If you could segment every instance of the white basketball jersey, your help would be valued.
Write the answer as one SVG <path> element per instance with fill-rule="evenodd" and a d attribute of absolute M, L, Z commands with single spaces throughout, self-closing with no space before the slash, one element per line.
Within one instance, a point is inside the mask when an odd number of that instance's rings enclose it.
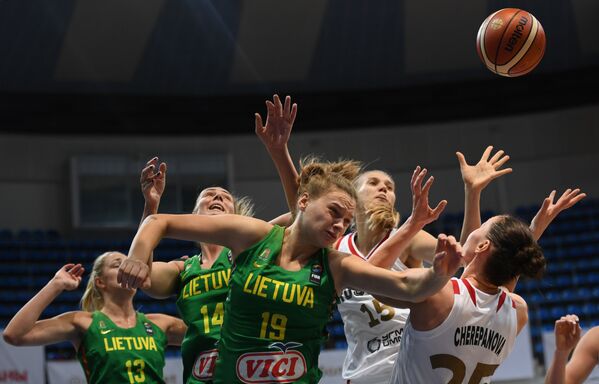
<path fill-rule="evenodd" d="M 415 331 L 409 319 L 405 327 L 403 338 L 390 383 L 464 384 L 477 383 L 490 383 L 493 374 L 498 366 L 502 363 L 512 350 L 517 334 L 517 316 L 514 302 L 505 291 L 495 294 L 487 294 L 474 288 L 467 279 L 452 279 L 454 303 L 448 316 L 442 324 L 430 331 Z"/>
<path fill-rule="evenodd" d="M 338 308 L 344 324 L 344 329 L 348 347 L 342 371 L 343 378 L 351 380 L 352 384 L 362 382 L 371 384 L 382 383 L 388 383 L 399 348 L 404 326 L 410 310 L 390 307 L 378 302 L 371 294 L 351 289 L 344 289 L 340 297 Z M 355 243 L 355 232 L 343 237 L 335 244 L 335 248 L 343 252 L 349 253 L 366 260 L 369 255 L 365 256 L 359 251 Z M 404 270 L 408 268 L 398 259 L 393 266 L 392 270 Z M 379 244 L 386 240 L 387 236 Z"/>

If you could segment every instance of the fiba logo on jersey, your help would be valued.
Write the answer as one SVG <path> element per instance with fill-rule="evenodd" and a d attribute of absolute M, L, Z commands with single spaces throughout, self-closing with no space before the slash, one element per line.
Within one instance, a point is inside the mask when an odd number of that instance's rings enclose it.
<path fill-rule="evenodd" d="M 145 328 L 146 333 L 151 336 L 152 336 L 154 332 L 150 323 L 146 322 L 143 323 L 143 324 Z"/>
<path fill-rule="evenodd" d="M 314 264 L 311 269 L 311 271 L 309 281 L 315 284 L 316 284 L 320 285 L 321 281 L 322 273 L 322 266 L 318 264 Z"/>

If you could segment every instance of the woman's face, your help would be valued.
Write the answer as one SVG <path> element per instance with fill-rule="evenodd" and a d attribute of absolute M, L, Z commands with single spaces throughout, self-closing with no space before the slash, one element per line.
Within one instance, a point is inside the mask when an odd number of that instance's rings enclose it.
<path fill-rule="evenodd" d="M 211 187 L 203 190 L 200 194 L 196 203 L 196 213 L 201 214 L 215 215 L 224 214 L 235 214 L 234 199 L 230 192 L 225 189 L 218 187 Z"/>
<path fill-rule="evenodd" d="M 316 246 L 322 248 L 330 246 L 341 236 L 352 221 L 355 207 L 355 202 L 353 198 L 345 192 L 335 188 L 323 194 L 316 199 L 312 199 L 306 196 L 301 197 L 299 202 L 300 208 L 303 212 L 303 218 L 307 228 Z"/>
<path fill-rule="evenodd" d="M 126 259 L 126 255 L 118 252 L 112 252 L 106 256 L 103 265 L 102 270 L 102 274 L 99 278 L 106 289 L 126 289 L 131 290 L 131 288 L 122 288 L 120 284 L 117 283 L 117 276 L 119 268 L 122 262 Z"/>
<path fill-rule="evenodd" d="M 377 202 L 389 204 L 393 207 L 395 204 L 396 199 L 394 182 L 389 175 L 382 171 L 375 170 L 366 172 L 360 176 L 356 190 L 360 204 L 364 207 Z"/>

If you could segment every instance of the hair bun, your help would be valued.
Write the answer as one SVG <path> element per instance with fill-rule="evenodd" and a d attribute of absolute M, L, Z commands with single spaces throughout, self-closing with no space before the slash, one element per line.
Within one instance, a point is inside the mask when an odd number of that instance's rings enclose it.
<path fill-rule="evenodd" d="M 519 270 L 519 274 L 533 278 L 541 278 L 545 272 L 546 266 L 546 260 L 544 257 L 541 247 L 536 243 L 522 247 L 516 252 L 514 257 Z"/>

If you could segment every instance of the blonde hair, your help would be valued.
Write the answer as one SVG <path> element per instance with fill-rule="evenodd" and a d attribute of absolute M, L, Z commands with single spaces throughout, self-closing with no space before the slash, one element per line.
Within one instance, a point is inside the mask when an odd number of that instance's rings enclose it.
<path fill-rule="evenodd" d="M 300 165 L 300 173 L 298 177 L 298 197 L 307 192 L 311 198 L 317 198 L 331 189 L 336 188 L 348 194 L 355 200 L 357 197 L 353 182 L 361 170 L 361 163 L 353 160 L 340 160 L 336 162 L 321 162 L 317 157 L 310 156 L 301 160 Z"/>
<path fill-rule="evenodd" d="M 116 252 L 110 251 L 102 254 L 95 259 L 93 265 L 85 291 L 80 302 L 81 307 L 84 311 L 91 312 L 102 309 L 104 305 L 104 299 L 101 292 L 98 289 L 95 284 L 95 279 L 102 276 L 104 266 L 107 256 Z"/>
<path fill-rule="evenodd" d="M 400 223 L 400 214 L 396 210 L 394 206 L 388 203 L 380 202 L 372 202 L 365 205 L 364 207 L 367 218 L 367 227 L 369 231 L 388 231 L 393 229 Z M 355 181 L 355 186 L 358 190 L 361 183 L 365 182 L 364 175 L 372 171 L 368 171 L 361 174 Z M 386 172 L 379 170 L 375 170 L 386 175 L 392 180 L 391 176 Z"/>
<path fill-rule="evenodd" d="M 252 201 L 248 196 L 238 197 L 232 194 L 231 194 L 234 204 L 234 213 L 238 215 L 253 217 L 254 215 L 254 205 Z M 198 214 L 199 210 L 199 194 L 192 212 L 194 214 Z"/>
<path fill-rule="evenodd" d="M 397 226 L 400 220 L 400 215 L 391 204 L 377 203 L 379 204 L 371 204 L 366 207 L 367 225 L 369 231 L 387 231 L 391 230 Z"/>

